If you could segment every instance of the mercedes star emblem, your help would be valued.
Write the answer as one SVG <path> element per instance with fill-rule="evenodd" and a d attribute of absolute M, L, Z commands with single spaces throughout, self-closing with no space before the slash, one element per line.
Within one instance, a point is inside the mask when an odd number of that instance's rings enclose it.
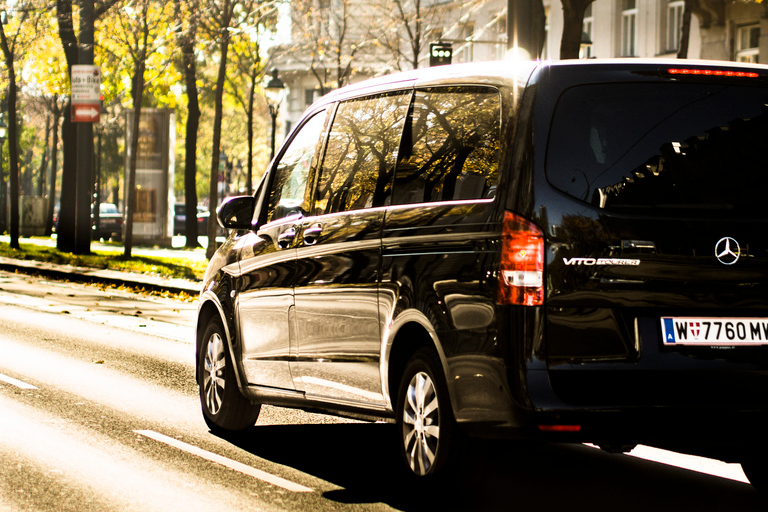
<path fill-rule="evenodd" d="M 715 255 L 719 262 L 725 265 L 731 265 L 737 262 L 740 256 L 740 247 L 737 241 L 730 237 L 722 237 L 717 243 L 715 247 Z"/>

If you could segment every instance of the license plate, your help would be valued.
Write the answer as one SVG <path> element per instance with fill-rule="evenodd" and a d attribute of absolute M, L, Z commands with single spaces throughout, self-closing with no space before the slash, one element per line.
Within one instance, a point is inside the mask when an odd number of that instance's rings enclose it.
<path fill-rule="evenodd" d="M 764 318 L 703 318 L 681 317 L 663 317 L 661 321 L 664 345 L 759 345 L 768 344 L 768 319 Z"/>

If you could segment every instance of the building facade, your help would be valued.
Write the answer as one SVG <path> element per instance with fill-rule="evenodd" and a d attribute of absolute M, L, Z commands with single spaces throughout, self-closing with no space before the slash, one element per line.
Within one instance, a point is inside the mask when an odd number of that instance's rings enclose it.
<path fill-rule="evenodd" d="M 292 43 L 275 48 L 272 59 L 289 91 L 281 110 L 279 134 L 285 135 L 309 105 L 321 95 L 338 86 L 413 67 L 414 33 L 419 34 L 417 67 L 429 66 L 429 42 L 452 42 L 454 63 L 504 59 L 507 54 L 507 0 L 436 0 L 423 6 L 410 0 L 389 0 L 385 4 L 364 0 L 301 0 L 292 2 Z M 679 52 L 686 0 L 595 0 L 585 12 L 581 58 L 676 58 Z M 691 11 L 687 58 L 768 63 L 768 7 L 753 0 L 689 0 Z M 563 12 L 560 0 L 543 0 L 546 19 L 543 59 L 558 60 L 563 26 Z M 413 22 L 418 4 L 420 25 Z"/>

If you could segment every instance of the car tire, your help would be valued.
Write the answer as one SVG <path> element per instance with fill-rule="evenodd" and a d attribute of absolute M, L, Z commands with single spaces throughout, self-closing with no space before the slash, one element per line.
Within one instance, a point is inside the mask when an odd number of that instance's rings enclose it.
<path fill-rule="evenodd" d="M 398 392 L 396 420 L 401 455 L 411 474 L 417 477 L 433 477 L 443 471 L 449 460 L 456 428 L 445 378 L 439 358 L 433 350 L 424 348 L 415 352 L 406 366 Z"/>
<path fill-rule="evenodd" d="M 752 486 L 757 490 L 763 493 L 768 493 L 768 464 L 764 457 L 754 457 L 741 462 L 741 465 L 744 473 Z"/>
<path fill-rule="evenodd" d="M 241 431 L 254 425 L 260 413 L 261 404 L 254 404 L 242 395 L 238 387 L 233 365 L 226 342 L 226 337 L 222 324 L 216 319 L 209 323 L 203 335 L 201 349 L 198 359 L 199 391 L 203 415 L 207 424 L 212 431 L 224 433 Z"/>

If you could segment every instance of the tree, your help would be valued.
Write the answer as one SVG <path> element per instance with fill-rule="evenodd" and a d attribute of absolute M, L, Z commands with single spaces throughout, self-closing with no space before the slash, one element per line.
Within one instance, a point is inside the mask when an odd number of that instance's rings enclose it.
<path fill-rule="evenodd" d="M 124 257 L 131 257 L 133 242 L 133 233 L 134 213 L 136 206 L 136 172 L 139 149 L 139 131 L 142 105 L 146 80 L 145 75 L 148 59 L 170 43 L 173 39 L 175 28 L 169 25 L 170 15 L 170 7 L 160 0 L 122 0 L 115 12 L 114 25 L 108 34 L 103 34 L 105 45 L 114 45 L 109 51 L 126 56 L 132 68 L 131 81 L 131 101 L 133 108 L 132 125 L 130 129 L 130 141 L 127 192 L 125 200 L 125 218 Z"/>
<path fill-rule="evenodd" d="M 76 131 L 69 116 L 64 116 L 62 130 L 63 155 L 62 170 L 61 204 L 71 205 L 76 203 L 77 163 L 77 142 Z M 56 15 L 59 31 L 60 42 L 66 58 L 68 70 L 79 63 L 78 46 L 78 39 L 75 29 L 73 7 L 74 0 L 56 0 Z M 75 249 L 75 212 L 73 208 L 61 208 L 59 215 L 59 222 L 57 230 L 57 246 L 59 250 L 70 252 Z M 118 0 L 102 0 L 95 3 L 94 12 L 94 20 L 99 20 Z M 64 109 L 70 109 L 68 104 Z"/>
<path fill-rule="evenodd" d="M 425 56 L 430 43 L 437 39 L 441 39 L 442 34 L 437 32 L 445 18 L 446 12 L 446 5 L 431 0 L 395 0 L 390 3 L 379 4 L 378 10 L 385 21 L 382 30 L 376 34 L 378 39 L 384 46 L 393 58 L 393 66 L 398 70 L 419 68 Z M 408 64 L 403 67 L 403 62 Z"/>
<path fill-rule="evenodd" d="M 690 32 L 691 18 L 694 5 L 694 0 L 685 0 L 683 10 L 683 17 L 681 29 L 680 42 L 677 55 L 677 58 L 682 59 L 686 59 L 688 54 L 689 41 L 690 37 Z"/>
<path fill-rule="evenodd" d="M 207 228 L 208 244 L 206 255 L 210 260 L 216 249 L 216 239 L 217 223 L 215 219 L 215 209 L 219 202 L 218 193 L 220 156 L 221 148 L 221 130 L 224 90 L 226 79 L 226 72 L 232 32 L 239 27 L 252 21 L 257 12 L 256 8 L 259 3 L 255 0 L 214 0 L 209 3 L 209 10 L 203 25 L 209 36 L 216 43 L 218 51 L 218 69 L 215 90 L 213 135 L 209 187 L 209 200 L 210 216 Z"/>
<path fill-rule="evenodd" d="M 264 13 L 255 18 L 253 23 L 236 33 L 233 45 L 234 63 L 238 72 L 228 76 L 228 81 L 230 93 L 245 114 L 247 126 L 246 189 L 248 195 L 253 194 L 254 123 L 256 107 L 256 94 L 259 82 L 264 78 L 264 68 L 261 55 L 260 37 L 265 27 L 273 27 L 276 22 L 276 10 L 268 4 Z"/>
<path fill-rule="evenodd" d="M 563 9 L 564 22 L 560 50 L 560 59 L 578 59 L 580 48 L 583 29 L 583 20 L 586 9 L 594 0 L 561 0 Z"/>
<path fill-rule="evenodd" d="M 56 22 L 55 17 L 46 17 L 43 21 L 43 28 L 37 39 L 37 43 L 31 49 L 31 59 L 41 64 L 29 67 L 27 71 L 28 75 L 26 89 L 43 116 L 47 119 L 51 119 L 51 133 L 52 139 L 48 158 L 50 171 L 47 179 L 48 183 L 48 199 L 46 219 L 45 236 L 51 236 L 53 229 L 53 221 L 56 193 L 56 179 L 59 156 L 58 148 L 61 122 L 66 111 L 69 89 L 69 81 L 67 63 L 64 55 L 57 46 L 57 36 L 55 32 Z"/>
<path fill-rule="evenodd" d="M 197 174 L 197 134 L 201 112 L 199 104 L 197 81 L 197 70 L 195 50 L 199 21 L 200 4 L 198 0 L 191 0 L 186 3 L 183 11 L 181 0 L 174 0 L 174 11 L 176 18 L 179 23 L 177 27 L 177 43 L 181 50 L 180 58 L 176 62 L 177 67 L 184 73 L 187 99 L 187 116 L 185 142 L 184 186 L 185 194 L 185 247 L 190 248 L 198 247 L 197 202 L 196 178 Z"/>
<path fill-rule="evenodd" d="M 6 11 L 11 17 L 11 22 L 7 25 L 10 30 L 6 34 L 6 25 L 0 22 L 0 43 L 8 76 L 8 90 L 7 99 L 8 121 L 9 165 L 10 197 L 10 222 L 11 248 L 20 250 L 19 239 L 19 188 L 20 184 L 19 129 L 20 125 L 17 112 L 17 105 L 19 92 L 18 88 L 16 68 L 18 58 L 24 53 L 25 47 L 30 41 L 23 38 L 22 34 L 29 35 L 35 33 L 40 11 L 33 9 L 31 4 L 26 4 L 25 8 Z"/>
<path fill-rule="evenodd" d="M 364 14 L 369 7 L 361 7 L 358 0 L 340 0 L 333 5 L 315 0 L 298 0 L 291 3 L 292 32 L 294 43 L 280 51 L 282 60 L 289 62 L 293 60 L 309 70 L 317 82 L 320 95 L 347 84 L 356 71 L 356 56 L 375 44 L 375 38 L 373 34 L 373 16 L 368 17 Z M 355 9 L 354 15 L 349 13 Z"/>

